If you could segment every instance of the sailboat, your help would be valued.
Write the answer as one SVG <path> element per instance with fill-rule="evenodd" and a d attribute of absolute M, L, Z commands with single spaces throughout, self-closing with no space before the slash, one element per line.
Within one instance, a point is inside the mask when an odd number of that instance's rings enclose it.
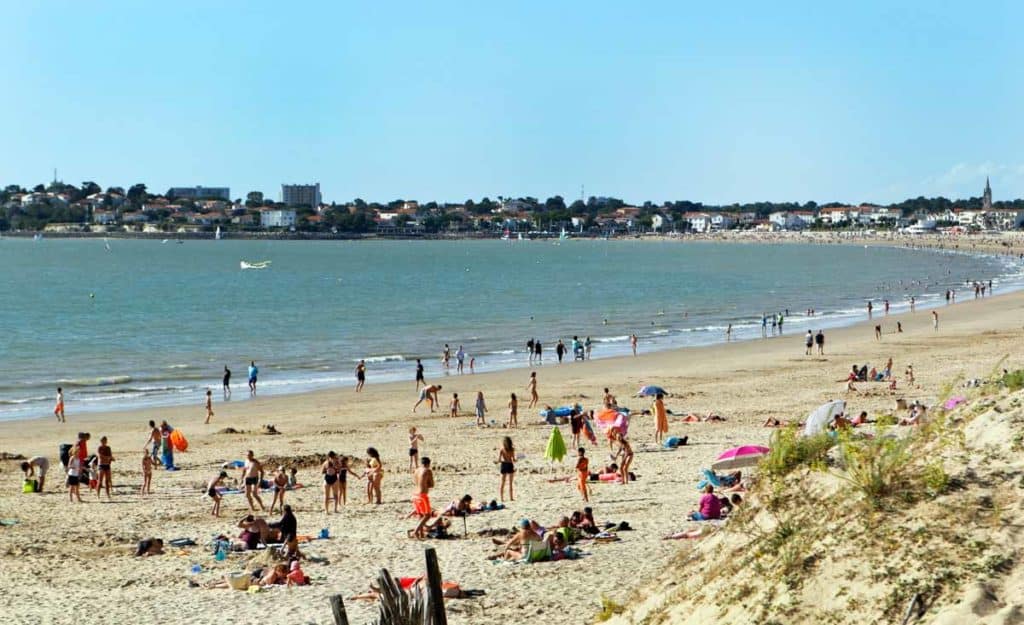
<path fill-rule="evenodd" d="M 559 237 L 559 241 L 564 241 L 569 239 L 568 235 L 563 225 Z"/>
<path fill-rule="evenodd" d="M 221 230 L 220 226 L 217 226 L 215 234 L 215 240 L 221 240 Z"/>

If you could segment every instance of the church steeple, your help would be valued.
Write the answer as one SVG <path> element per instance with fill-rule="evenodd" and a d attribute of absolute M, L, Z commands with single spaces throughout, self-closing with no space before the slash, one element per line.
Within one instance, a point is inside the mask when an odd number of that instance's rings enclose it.
<path fill-rule="evenodd" d="M 982 210 L 986 211 L 990 211 L 992 206 L 992 193 L 988 176 L 987 175 L 985 188 L 983 193 L 982 204 Z"/>

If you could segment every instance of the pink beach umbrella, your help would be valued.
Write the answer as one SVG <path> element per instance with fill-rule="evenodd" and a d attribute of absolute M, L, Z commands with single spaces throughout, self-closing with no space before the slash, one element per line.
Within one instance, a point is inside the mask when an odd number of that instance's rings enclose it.
<path fill-rule="evenodd" d="M 763 446 L 749 445 L 737 447 L 724 451 L 711 466 L 712 470 L 716 471 L 724 471 L 753 466 L 757 464 L 761 458 L 769 452 L 769 448 Z"/>

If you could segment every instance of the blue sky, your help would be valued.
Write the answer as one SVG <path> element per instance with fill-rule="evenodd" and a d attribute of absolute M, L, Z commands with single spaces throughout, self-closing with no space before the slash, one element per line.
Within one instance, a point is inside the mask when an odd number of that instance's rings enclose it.
<path fill-rule="evenodd" d="M 104 186 L 145 182 L 153 192 L 179 185 L 229 185 L 235 198 L 254 188 L 277 197 L 282 182 L 321 181 L 326 200 L 415 198 L 460 201 L 470 197 L 577 195 L 611 195 L 635 202 L 686 199 L 711 203 L 764 200 L 886 202 L 919 195 L 976 196 L 990 174 L 996 199 L 1024 196 L 1023 38 L 1024 4 L 1011 2 L 703 3 L 689 2 L 322 2 L 88 2 L 83 1 L 5 2 L 0 9 L 0 68 L 4 86 L 0 104 L 0 182 L 26 185 L 50 179 L 54 166 L 66 182 L 96 181 Z"/>

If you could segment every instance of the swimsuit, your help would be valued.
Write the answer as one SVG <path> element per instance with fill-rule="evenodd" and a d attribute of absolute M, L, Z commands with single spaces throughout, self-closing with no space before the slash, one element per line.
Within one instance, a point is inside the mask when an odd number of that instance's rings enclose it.
<path fill-rule="evenodd" d="M 338 476 L 333 474 L 324 474 L 324 481 L 326 485 L 332 485 L 338 480 Z"/>
<path fill-rule="evenodd" d="M 213 487 L 209 487 L 206 494 L 210 497 L 212 498 L 216 498 L 217 494 L 216 489 Z"/>
<path fill-rule="evenodd" d="M 417 514 L 425 516 L 431 514 L 431 506 L 428 493 L 417 493 L 412 497 L 412 502 L 414 510 Z"/>
<path fill-rule="evenodd" d="M 513 474 L 515 471 L 514 464 L 513 462 L 502 461 L 500 464 L 500 474 L 504 475 L 507 474 Z"/>
<path fill-rule="evenodd" d="M 409 447 L 409 456 L 412 457 L 416 456 L 418 453 L 418 449 L 413 447 Z"/>
<path fill-rule="evenodd" d="M 258 477 L 246 477 L 245 480 L 245 485 L 249 486 L 256 485 L 260 482 Z"/>
<path fill-rule="evenodd" d="M 346 469 L 341 469 L 338 474 L 338 479 L 341 484 L 345 484 L 347 482 L 347 478 L 348 470 Z"/>
<path fill-rule="evenodd" d="M 99 464 L 98 467 L 100 471 L 109 471 L 110 469 L 110 464 Z"/>

